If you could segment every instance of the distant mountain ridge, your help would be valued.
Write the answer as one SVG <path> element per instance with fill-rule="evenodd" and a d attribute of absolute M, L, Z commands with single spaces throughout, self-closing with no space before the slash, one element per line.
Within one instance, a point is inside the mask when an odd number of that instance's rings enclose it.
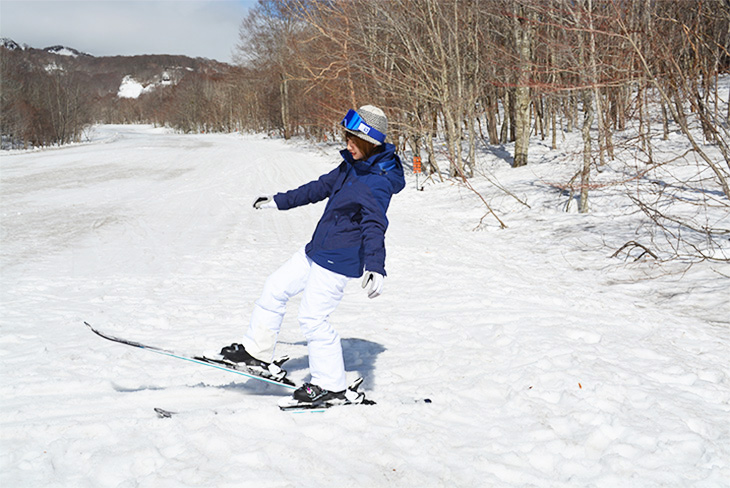
<path fill-rule="evenodd" d="M 92 54 L 79 51 L 73 48 L 61 45 L 55 45 L 39 49 L 50 53 L 62 55 L 94 57 Z M 3 37 L 4 38 L 0 38 L 0 46 L 12 51 L 22 51 L 28 49 L 36 49 L 26 45 L 20 45 L 12 39 Z"/>
<path fill-rule="evenodd" d="M 0 46 L 6 48 L 4 49 L 13 50 L 21 50 L 24 48 L 11 39 L 7 38 L 0 38 Z"/>
<path fill-rule="evenodd" d="M 0 54 L 20 58 L 15 60 L 21 62 L 25 70 L 32 72 L 60 71 L 76 75 L 87 89 L 89 95 L 102 97 L 117 94 L 125 78 L 130 77 L 145 86 L 165 82 L 172 85 L 176 84 L 188 73 L 192 72 L 210 75 L 227 73 L 232 65 L 205 58 L 195 58 L 179 55 L 95 56 L 64 45 L 55 45 L 40 49 L 20 44 L 10 38 L 0 38 Z"/>
<path fill-rule="evenodd" d="M 95 57 L 88 53 L 83 53 L 73 48 L 68 47 L 60 45 L 53 46 L 47 47 L 42 50 L 51 53 L 61 55 L 68 55 L 76 57 L 78 56 L 82 56 Z"/>

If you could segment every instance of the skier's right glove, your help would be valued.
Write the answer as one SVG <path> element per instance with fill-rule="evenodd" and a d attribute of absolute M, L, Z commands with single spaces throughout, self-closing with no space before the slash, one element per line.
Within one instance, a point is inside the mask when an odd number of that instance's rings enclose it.
<path fill-rule="evenodd" d="M 253 205 L 254 209 L 278 209 L 278 207 L 272 196 L 268 195 L 258 196 Z"/>
<path fill-rule="evenodd" d="M 384 276 L 379 273 L 365 270 L 363 279 L 362 284 L 362 288 L 366 290 L 370 299 L 378 297 L 381 294 L 383 286 Z"/>

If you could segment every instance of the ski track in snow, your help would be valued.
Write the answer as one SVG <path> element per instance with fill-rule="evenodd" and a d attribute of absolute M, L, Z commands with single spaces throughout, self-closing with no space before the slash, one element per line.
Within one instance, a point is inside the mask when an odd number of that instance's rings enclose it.
<path fill-rule="evenodd" d="M 454 183 L 426 184 L 424 192 L 415 191 L 415 176 L 391 202 L 384 295 L 369 301 L 355 279 L 332 320 L 341 334 L 349 377 L 365 376 L 363 388 L 378 404 L 303 414 L 280 413 L 275 404 L 288 390 L 101 340 L 82 325 L 84 320 L 113 335 L 181 351 L 212 353 L 240 337 L 266 277 L 309 239 L 324 204 L 282 212 L 251 209 L 255 196 L 294 188 L 335 167 L 338 147 L 272 140 L 252 135 L 180 135 L 147 126 L 97 126 L 92 142 L 58 149 L 3 154 L 0 160 L 2 306 L 0 344 L 0 482 L 4 486 L 90 487 L 541 486 L 649 487 L 670 486 L 730 487 L 729 283 L 727 265 L 701 263 L 684 272 L 646 262 L 631 264 L 609 256 L 633 238 L 635 214 L 626 215 L 620 193 L 595 196 L 591 215 L 562 212 L 565 199 L 539 183 L 560 180 L 554 164 L 512 169 L 495 155 L 484 155 L 485 163 L 502 184 L 530 202 L 529 210 L 483 181 L 479 187 L 509 226 L 501 231 L 482 206 L 476 195 Z M 277 353 L 292 356 L 287 368 L 295 381 L 307 380 L 306 344 L 298 330 L 296 298 L 289 306 Z M 154 406 L 179 413 L 168 419 L 157 418 Z M 549 160 L 551 151 L 538 147 L 530 152 Z"/>

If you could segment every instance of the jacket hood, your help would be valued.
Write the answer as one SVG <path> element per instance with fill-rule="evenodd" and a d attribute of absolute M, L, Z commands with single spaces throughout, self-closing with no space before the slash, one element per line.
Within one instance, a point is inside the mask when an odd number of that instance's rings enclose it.
<path fill-rule="evenodd" d="M 391 184 L 393 194 L 400 192 L 405 186 L 404 172 L 402 164 L 399 157 L 395 152 L 395 145 L 386 142 L 381 150 L 372 155 L 367 160 L 354 160 L 351 153 L 346 149 L 340 151 L 341 157 L 359 173 L 364 173 L 379 174 L 385 176 Z"/>

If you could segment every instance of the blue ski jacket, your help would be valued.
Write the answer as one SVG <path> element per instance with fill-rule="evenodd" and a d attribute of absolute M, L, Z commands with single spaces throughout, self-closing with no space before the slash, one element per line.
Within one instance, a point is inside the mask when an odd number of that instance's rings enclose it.
<path fill-rule="evenodd" d="M 280 211 L 328 199 L 324 212 L 316 227 L 311 240 L 306 246 L 305 251 L 309 258 L 322 267 L 349 277 L 360 277 L 364 269 L 385 275 L 385 234 L 388 224 L 386 214 L 392 195 L 401 191 L 406 186 L 402 164 L 392 144 L 384 144 L 383 148 L 365 160 L 354 160 L 349 151 L 343 149 L 340 153 L 344 161 L 335 169 L 316 180 L 289 191 L 275 194 L 274 199 Z"/>

